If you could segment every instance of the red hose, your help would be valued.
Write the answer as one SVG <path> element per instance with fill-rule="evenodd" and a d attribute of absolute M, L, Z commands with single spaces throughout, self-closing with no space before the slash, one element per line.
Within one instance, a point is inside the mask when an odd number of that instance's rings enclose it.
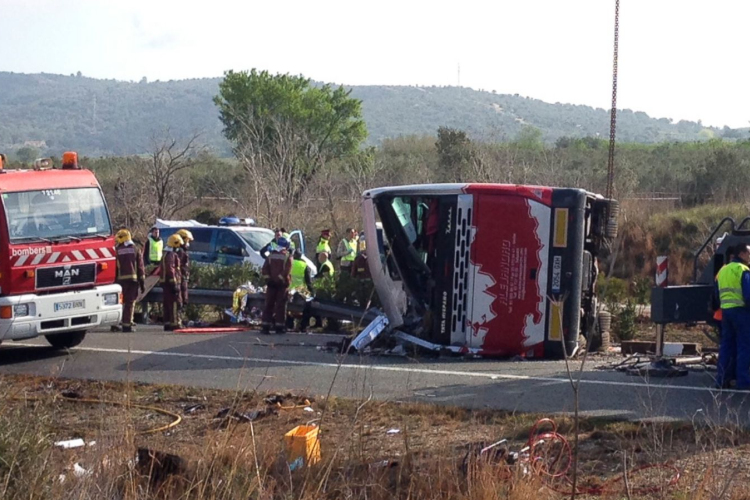
<path fill-rule="evenodd" d="M 573 463 L 573 455 L 572 450 L 566 438 L 557 432 L 557 424 L 548 417 L 537 421 L 532 428 L 527 443 L 529 458 L 533 470 L 540 476 L 547 479 L 545 486 L 557 493 L 568 495 L 572 493 L 572 479 L 567 475 Z M 628 473 L 629 481 L 637 473 L 647 470 L 660 469 L 671 472 L 671 476 L 665 485 L 644 486 L 630 489 L 631 494 L 640 495 L 659 492 L 665 489 L 677 485 L 682 473 L 675 467 L 667 464 L 648 464 L 631 469 Z M 625 488 L 623 484 L 622 488 L 615 488 L 616 483 L 624 482 L 624 474 L 606 481 L 602 486 L 583 489 L 577 489 L 576 494 L 587 495 L 599 495 L 617 493 Z M 551 444 L 558 444 L 561 448 L 552 461 L 548 461 L 548 457 L 541 456 L 535 451 Z M 559 479 L 568 484 L 571 489 L 565 490 L 549 482 L 554 479 Z M 553 430 L 537 435 L 539 428 L 545 425 L 551 426 Z M 560 463 L 564 464 L 560 470 L 554 470 Z"/>
<path fill-rule="evenodd" d="M 185 334 L 206 334 L 223 333 L 227 333 L 249 331 L 251 328 L 243 327 L 207 327 L 205 328 L 185 328 L 174 330 L 174 333 Z"/>

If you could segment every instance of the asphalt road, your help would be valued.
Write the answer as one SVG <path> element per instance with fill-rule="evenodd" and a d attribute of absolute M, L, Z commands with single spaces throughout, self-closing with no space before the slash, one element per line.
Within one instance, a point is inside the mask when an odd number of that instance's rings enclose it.
<path fill-rule="evenodd" d="M 28 374 L 72 378 L 174 384 L 225 389 L 293 390 L 314 395 L 332 394 L 342 397 L 428 402 L 472 408 L 488 408 L 548 414 L 562 414 L 574 411 L 573 397 L 563 361 L 498 361 L 451 359 L 416 359 L 350 355 L 343 358 L 317 348 L 338 336 L 294 334 L 263 336 L 257 332 L 205 335 L 177 335 L 151 327 L 132 334 L 103 332 L 90 333 L 82 344 L 68 352 L 53 351 L 43 339 L 3 344 L 0 348 L 0 374 Z M 595 359 L 588 364 L 583 376 L 580 408 L 585 415 L 631 419 L 666 419 L 728 421 L 750 425 L 750 405 L 744 392 L 712 390 L 714 371 L 692 371 L 687 377 L 650 380 L 596 367 L 616 360 Z"/>

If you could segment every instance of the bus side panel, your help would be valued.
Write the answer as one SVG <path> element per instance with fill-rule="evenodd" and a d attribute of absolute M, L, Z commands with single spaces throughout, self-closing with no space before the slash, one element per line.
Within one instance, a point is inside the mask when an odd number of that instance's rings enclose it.
<path fill-rule="evenodd" d="M 432 303 L 438 306 L 433 308 L 436 319 L 433 323 L 431 341 L 443 345 L 450 345 L 454 339 L 452 338 L 457 316 L 455 309 L 461 304 L 457 296 L 454 283 L 457 279 L 454 260 L 456 254 L 457 212 L 457 195 L 435 197 L 431 213 L 436 213 L 437 221 L 436 227 L 427 230 L 437 230 L 429 247 L 434 246 L 434 261 L 429 261 L 435 283 L 433 290 Z"/>
<path fill-rule="evenodd" d="M 542 356 L 546 330 L 548 263 L 551 215 L 550 207 L 524 196 L 490 193 L 486 191 L 475 195 L 474 236 L 471 253 L 473 298 L 467 332 L 467 345 L 481 348 L 486 355 L 506 356 L 515 355 Z"/>
<path fill-rule="evenodd" d="M 582 288 L 585 209 L 586 197 L 585 192 L 575 189 L 554 189 L 552 199 L 552 225 L 550 239 L 550 264 L 547 294 L 555 300 L 548 304 L 548 325 L 544 348 L 546 358 L 560 358 L 564 357 L 562 338 L 566 341 L 565 349 L 568 354 L 572 353 L 577 344 L 580 327 L 581 292 Z"/>

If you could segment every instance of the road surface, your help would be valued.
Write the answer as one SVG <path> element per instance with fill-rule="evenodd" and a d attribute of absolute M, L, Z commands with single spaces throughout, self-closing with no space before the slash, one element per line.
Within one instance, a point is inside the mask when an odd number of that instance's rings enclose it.
<path fill-rule="evenodd" d="M 205 335 L 181 335 L 161 331 L 154 327 L 142 327 L 136 334 L 92 332 L 79 347 L 67 352 L 53 351 L 42 338 L 0 345 L 0 374 L 27 374 L 103 380 L 187 385 L 221 389 L 254 388 L 264 391 L 295 391 L 324 396 L 332 386 L 332 394 L 341 397 L 428 402 L 479 409 L 487 408 L 548 414 L 562 414 L 574 411 L 572 393 L 563 361 L 497 361 L 453 359 L 418 359 L 349 355 L 340 363 L 336 354 L 318 349 L 338 336 L 295 334 L 264 336 L 257 332 Z M 714 371 L 694 371 L 684 378 L 648 380 L 618 372 L 596 368 L 606 362 L 599 359 L 589 363 L 583 377 L 581 392 L 581 410 L 585 415 L 629 419 L 702 419 L 738 421 L 750 426 L 749 406 L 744 393 L 732 391 L 712 391 Z"/>

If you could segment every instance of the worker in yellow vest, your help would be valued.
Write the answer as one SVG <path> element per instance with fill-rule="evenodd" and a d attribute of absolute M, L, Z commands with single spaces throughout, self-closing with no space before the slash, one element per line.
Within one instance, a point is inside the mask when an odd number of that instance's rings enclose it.
<path fill-rule="evenodd" d="M 716 383 L 717 388 L 727 388 L 732 379 L 736 379 L 736 389 L 741 390 L 750 390 L 750 270 L 748 263 L 750 259 L 750 249 L 745 243 L 739 243 L 733 250 L 734 260 L 720 270 L 717 277 L 715 293 L 719 296 L 722 312 L 722 327 Z"/>
<path fill-rule="evenodd" d="M 291 277 L 291 289 L 303 289 L 305 286 L 311 295 L 313 291 L 310 267 L 303 258 L 303 253 L 299 250 L 295 250 L 293 256 L 294 256 L 294 260 L 292 264 Z"/>
<path fill-rule="evenodd" d="M 351 275 L 352 265 L 357 255 L 357 231 L 352 228 L 347 228 L 346 232 L 346 236 L 339 244 L 336 255 L 340 262 L 340 269 L 341 273 Z"/>
<path fill-rule="evenodd" d="M 316 248 L 316 256 L 318 256 L 321 252 L 325 252 L 329 255 L 333 253 L 330 244 L 330 229 L 325 229 L 321 231 L 321 233 Z"/>
<path fill-rule="evenodd" d="M 328 276 L 333 277 L 335 272 L 333 264 L 329 259 L 329 252 L 319 252 L 318 255 L 318 260 L 319 264 L 316 279 L 320 279 Z"/>
<path fill-rule="evenodd" d="M 146 265 L 156 266 L 160 264 L 162 260 L 164 246 L 163 242 L 160 238 L 160 231 L 158 227 L 153 226 L 147 239 L 144 251 L 144 260 L 146 260 Z"/>

